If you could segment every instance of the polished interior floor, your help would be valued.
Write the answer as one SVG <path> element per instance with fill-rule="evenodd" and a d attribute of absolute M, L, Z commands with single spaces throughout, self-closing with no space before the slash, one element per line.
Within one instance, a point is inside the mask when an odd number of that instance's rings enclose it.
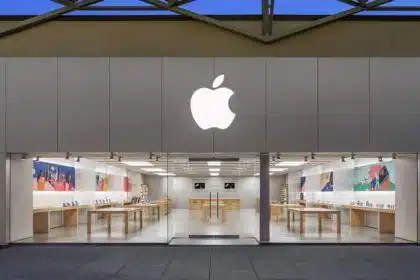
<path fill-rule="evenodd" d="M 298 246 L 245 246 L 217 247 L 177 246 L 93 245 L 89 246 L 65 245 L 43 245 L 25 246 L 21 245 L 0 250 L 0 279 L 15 280 L 38 280 L 53 279 L 68 280 L 72 279 L 83 280 L 338 280 L 418 280 L 418 261 L 420 257 L 420 248 L 414 245 L 378 246 L 367 245 L 363 246 L 330 245 Z"/>
<path fill-rule="evenodd" d="M 139 229 L 139 223 L 131 218 L 129 222 L 129 233 L 124 235 L 121 217 L 113 217 L 111 235 L 107 231 L 107 224 L 105 220 L 95 219 L 92 234 L 87 236 L 86 224 L 81 224 L 77 227 L 60 227 L 51 229 L 50 234 L 37 234 L 30 238 L 16 241 L 26 243 L 47 243 L 51 242 L 64 243 L 83 243 L 87 242 L 96 243 L 168 243 L 176 245 L 252 245 L 259 241 L 259 216 L 254 209 L 227 212 L 226 220 L 222 223 L 213 212 L 212 219 L 203 219 L 202 211 L 190 211 L 186 209 L 173 209 L 168 216 L 162 216 L 159 221 L 155 218 L 145 216 L 143 223 L 143 229 Z M 299 220 L 292 223 L 291 230 L 287 229 L 286 221 L 272 221 L 270 229 L 271 235 L 270 241 L 274 243 L 396 243 L 404 243 L 408 241 L 396 238 L 392 234 L 379 234 L 376 229 L 367 227 L 352 227 L 347 224 L 342 224 L 342 234 L 335 233 L 335 221 L 327 218 L 323 220 L 323 234 L 318 234 L 317 218 L 309 216 L 306 221 L 305 234 L 299 234 Z M 189 235 L 239 235 L 239 239 L 226 240 L 210 238 L 191 239 Z"/>

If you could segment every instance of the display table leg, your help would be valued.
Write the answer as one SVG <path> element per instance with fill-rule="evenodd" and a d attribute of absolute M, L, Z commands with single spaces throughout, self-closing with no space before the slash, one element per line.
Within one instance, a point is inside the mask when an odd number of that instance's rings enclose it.
<path fill-rule="evenodd" d="M 105 216 L 107 216 L 108 232 L 110 235 L 111 231 L 111 225 L 112 227 L 111 223 L 111 219 L 112 217 L 111 213 L 109 213 Z"/>
<path fill-rule="evenodd" d="M 318 232 L 321 233 L 322 233 L 322 217 L 325 216 L 323 213 L 318 213 Z"/>
<path fill-rule="evenodd" d="M 39 213 L 34 213 L 33 216 L 33 233 L 49 233 L 50 228 L 49 217 L 49 212 L 43 212 Z"/>
<path fill-rule="evenodd" d="M 157 205 L 157 217 L 159 221 L 160 219 L 160 207 L 161 206 Z"/>
<path fill-rule="evenodd" d="M 337 233 L 340 234 L 341 232 L 341 212 L 337 212 L 337 220 L 336 218 L 337 222 L 336 220 L 337 226 Z"/>
<path fill-rule="evenodd" d="M 124 215 L 124 230 L 125 234 L 128 234 L 128 223 L 129 225 L 128 216 L 128 212 L 125 212 Z"/>
<path fill-rule="evenodd" d="M 64 226 L 77 226 L 78 224 L 78 209 L 65 209 L 63 212 L 63 218 Z"/>
<path fill-rule="evenodd" d="M 378 231 L 381 233 L 395 233 L 395 214 L 391 213 L 378 212 Z"/>
<path fill-rule="evenodd" d="M 300 218 L 299 216 L 300 220 L 300 233 L 303 234 L 304 232 L 304 217 L 303 213 L 300 213 Z"/>
<path fill-rule="evenodd" d="M 290 229 L 290 212 L 292 211 L 288 210 L 287 211 L 287 227 L 289 231 Z"/>
<path fill-rule="evenodd" d="M 88 212 L 87 215 L 87 233 L 90 234 L 91 234 L 92 217 L 92 213 Z"/>
<path fill-rule="evenodd" d="M 137 211 L 135 211 L 134 214 L 134 220 L 136 223 L 137 219 Z"/>
<path fill-rule="evenodd" d="M 140 216 L 139 214 L 140 218 L 140 229 L 144 228 L 143 227 L 143 212 L 140 208 L 139 212 Z"/>
<path fill-rule="evenodd" d="M 350 212 L 350 225 L 355 226 L 363 226 L 365 225 L 364 216 L 364 211 L 357 210 L 355 209 L 351 209 Z"/>

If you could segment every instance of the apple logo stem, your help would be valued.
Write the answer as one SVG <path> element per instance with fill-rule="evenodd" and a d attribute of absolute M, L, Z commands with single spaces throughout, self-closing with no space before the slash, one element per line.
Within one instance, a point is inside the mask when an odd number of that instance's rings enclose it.
<path fill-rule="evenodd" d="M 190 101 L 191 112 L 194 119 L 197 124 L 201 129 L 206 130 L 212 128 L 225 129 L 229 127 L 235 118 L 236 114 L 231 111 L 229 107 L 229 100 L 234 93 L 231 89 L 224 87 L 220 87 L 224 81 L 225 75 L 221 74 L 215 78 L 212 84 L 213 89 L 203 87 L 194 91 Z"/>

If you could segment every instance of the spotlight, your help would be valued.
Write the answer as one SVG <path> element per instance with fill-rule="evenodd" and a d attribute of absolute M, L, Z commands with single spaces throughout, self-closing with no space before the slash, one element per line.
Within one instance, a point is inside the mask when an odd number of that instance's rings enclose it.
<path fill-rule="evenodd" d="M 118 158 L 118 162 L 121 162 L 122 160 L 122 156 L 119 156 Z"/>
<path fill-rule="evenodd" d="M 305 162 L 309 161 L 308 160 L 308 156 L 305 156 L 304 159 Z"/>
<path fill-rule="evenodd" d="M 351 159 L 354 160 L 356 155 L 354 154 L 356 153 L 352 153 L 351 155 Z"/>
<path fill-rule="evenodd" d="M 114 153 L 112 152 L 111 151 L 109 159 L 112 159 L 110 160 L 114 159 Z"/>
<path fill-rule="evenodd" d="M 26 155 L 25 153 L 21 155 L 22 160 L 23 159 L 27 159 L 27 153 Z"/>
<path fill-rule="evenodd" d="M 35 161 L 37 161 L 37 163 L 40 159 L 39 155 L 38 157 L 37 155 Z"/>
<path fill-rule="evenodd" d="M 276 156 L 279 161 L 280 159 L 280 154 L 281 153 L 277 152 Z"/>
<path fill-rule="evenodd" d="M 341 158 L 341 162 L 345 162 L 345 157 L 343 155 Z"/>
<path fill-rule="evenodd" d="M 396 153 L 393 153 L 392 155 L 392 159 L 395 160 L 397 156 Z"/>
<path fill-rule="evenodd" d="M 77 157 L 76 161 L 79 162 L 80 162 L 80 158 L 82 157 L 78 156 Z"/>
<path fill-rule="evenodd" d="M 314 160 L 315 158 L 315 153 L 311 153 L 311 159 Z"/>
<path fill-rule="evenodd" d="M 274 163 L 276 160 L 276 159 L 273 155 L 272 160 Z"/>
<path fill-rule="evenodd" d="M 160 161 L 159 160 L 159 156 L 156 156 L 156 162 Z"/>
<path fill-rule="evenodd" d="M 151 153 L 149 153 L 149 160 L 152 160 L 153 156 L 153 154 Z"/>
<path fill-rule="evenodd" d="M 67 160 L 69 160 L 70 156 L 70 154 L 71 153 L 67 152 L 65 158 Z"/>
<path fill-rule="evenodd" d="M 383 159 L 380 155 L 378 158 L 379 163 L 380 162 L 384 161 L 383 160 Z"/>

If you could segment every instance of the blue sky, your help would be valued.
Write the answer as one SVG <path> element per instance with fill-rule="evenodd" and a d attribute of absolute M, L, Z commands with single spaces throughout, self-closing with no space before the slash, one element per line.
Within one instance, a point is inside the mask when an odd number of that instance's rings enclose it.
<path fill-rule="evenodd" d="M 198 13 L 220 15 L 227 14 L 232 15 L 257 14 L 261 13 L 261 0 L 195 0 L 197 1 L 184 6 Z M 322 14 L 332 14 L 347 9 L 349 6 L 336 0 L 275 0 L 275 14 L 299 15 Z M 59 7 L 60 6 L 48 0 L 0 0 L 0 15 L 33 15 L 42 13 Z M 85 11 L 81 12 L 74 12 L 73 15 L 102 15 L 107 14 L 118 15 L 149 14 L 159 15 L 172 13 L 162 11 L 156 12 L 100 12 Z M 99 5 L 138 5 L 140 2 L 136 0 L 105 0 Z M 379 15 L 420 15 L 420 12 L 366 12 L 362 14 Z M 420 5 L 420 0 L 394 0 L 394 2 L 387 5 L 407 6 Z"/>

